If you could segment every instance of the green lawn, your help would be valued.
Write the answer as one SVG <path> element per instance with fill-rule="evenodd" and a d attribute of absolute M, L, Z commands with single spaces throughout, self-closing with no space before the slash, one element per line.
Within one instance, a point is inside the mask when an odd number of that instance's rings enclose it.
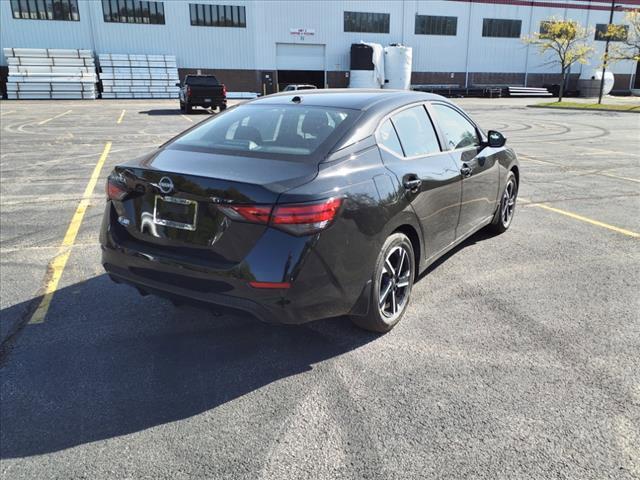
<path fill-rule="evenodd" d="M 564 102 L 553 102 L 539 103 L 531 106 L 535 107 L 558 108 L 594 110 L 610 110 L 631 112 L 640 113 L 640 103 L 620 104 L 602 104 L 592 103 L 570 102 L 562 101 Z"/>

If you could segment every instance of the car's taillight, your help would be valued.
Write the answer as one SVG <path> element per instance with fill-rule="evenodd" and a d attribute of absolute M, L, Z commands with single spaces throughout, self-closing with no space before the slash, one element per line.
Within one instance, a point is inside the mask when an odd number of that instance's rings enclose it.
<path fill-rule="evenodd" d="M 247 221 L 253 223 L 267 224 L 269 222 L 272 206 L 268 205 L 229 205 L 227 206 L 219 206 L 219 209 L 229 217 L 234 220 Z"/>
<path fill-rule="evenodd" d="M 222 94 L 225 98 L 227 94 L 227 92 L 226 85 L 223 85 L 222 88 Z"/>
<path fill-rule="evenodd" d="M 186 96 L 189 97 L 191 96 L 192 92 L 192 91 L 190 86 L 187 86 L 186 91 Z"/>
<path fill-rule="evenodd" d="M 329 226 L 335 217 L 342 203 L 342 198 L 332 198 L 319 202 L 295 204 L 269 205 L 225 205 L 219 207 L 230 219 L 262 224 L 269 224 L 276 228 L 284 230 L 295 235 L 305 235 L 317 232 Z"/>
<path fill-rule="evenodd" d="M 129 193 L 125 185 L 112 176 L 107 179 L 106 188 L 106 193 L 109 200 L 122 200 Z"/>
<path fill-rule="evenodd" d="M 304 204 L 276 205 L 272 213 L 272 217 L 271 221 L 274 226 L 285 230 L 297 235 L 302 235 L 312 233 L 326 228 L 333 220 L 342 202 L 342 198 L 332 198 L 322 202 L 309 204 Z"/>

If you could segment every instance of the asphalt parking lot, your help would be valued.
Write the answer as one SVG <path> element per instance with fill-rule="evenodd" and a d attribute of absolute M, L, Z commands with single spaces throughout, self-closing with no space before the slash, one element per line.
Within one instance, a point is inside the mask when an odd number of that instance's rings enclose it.
<path fill-rule="evenodd" d="M 522 159 L 520 201 L 511 230 L 499 237 L 476 234 L 437 264 L 416 284 L 406 317 L 392 332 L 382 337 L 356 330 L 345 317 L 294 327 L 268 326 L 240 313 L 175 308 L 166 300 L 139 296 L 132 288 L 111 283 L 101 269 L 98 231 L 103 211 L 105 178 L 114 165 L 153 148 L 210 115 L 202 111 L 182 116 L 175 101 L 0 102 L 1 224 L 0 476 L 4 479 L 163 478 L 287 479 L 292 478 L 639 479 L 640 470 L 640 114 L 526 109 L 531 100 L 469 99 L 458 102 L 485 127 L 501 130 Z M 54 286 L 45 310 L 36 309 Z"/>

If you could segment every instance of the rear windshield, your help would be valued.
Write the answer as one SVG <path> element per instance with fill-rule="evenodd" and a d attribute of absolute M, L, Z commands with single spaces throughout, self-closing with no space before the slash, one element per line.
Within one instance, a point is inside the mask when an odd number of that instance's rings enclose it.
<path fill-rule="evenodd" d="M 271 155 L 309 156 L 316 152 L 324 143 L 340 137 L 352 123 L 358 112 L 354 110 L 298 105 L 259 105 L 249 104 L 239 106 L 223 114 L 216 117 L 186 134 L 175 141 L 172 146 L 242 154 Z"/>
<path fill-rule="evenodd" d="M 194 86 L 214 86 L 219 84 L 218 80 L 212 76 L 198 76 L 194 77 L 188 76 L 185 81 L 186 84 Z"/>

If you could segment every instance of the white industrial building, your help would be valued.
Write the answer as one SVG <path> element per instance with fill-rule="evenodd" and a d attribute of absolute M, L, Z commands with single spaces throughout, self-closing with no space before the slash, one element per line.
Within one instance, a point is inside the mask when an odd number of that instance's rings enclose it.
<path fill-rule="evenodd" d="M 413 47 L 412 84 L 435 88 L 519 85 L 534 86 L 557 82 L 558 69 L 521 41 L 521 37 L 539 31 L 541 22 L 552 17 L 573 19 L 590 28 L 608 23 L 611 0 L 410 0 L 364 1 L 176 0 L 154 1 L 119 0 L 0 0 L 0 48 L 88 49 L 95 53 L 163 55 L 175 56 L 180 76 L 190 72 L 215 73 L 233 91 L 271 92 L 287 83 L 315 83 L 320 86 L 341 87 L 349 85 L 350 45 L 362 41 L 389 44 L 399 43 Z M 614 90 L 625 91 L 640 87 L 637 62 L 626 61 L 612 66 L 616 79 Z M 574 82 L 580 73 L 594 71 L 599 65 L 604 42 L 593 39 L 595 52 L 589 65 L 575 65 L 571 71 Z M 640 0 L 615 0 L 614 23 L 623 23 L 625 10 L 640 8 Z M 0 58 L 0 81 L 7 76 L 7 58 Z"/>

